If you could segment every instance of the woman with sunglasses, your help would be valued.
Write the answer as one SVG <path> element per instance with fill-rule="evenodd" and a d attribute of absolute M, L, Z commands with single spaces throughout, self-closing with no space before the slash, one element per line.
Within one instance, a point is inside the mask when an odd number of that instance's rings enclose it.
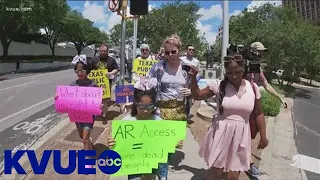
<path fill-rule="evenodd" d="M 256 115 L 256 121 L 260 134 L 261 139 L 258 146 L 259 150 L 265 148 L 268 144 L 268 140 L 266 136 L 266 128 L 263 114 L 261 110 L 261 96 L 257 84 L 252 84 L 248 81 L 244 79 L 244 75 L 245 71 L 244 66 L 244 61 L 241 55 L 237 54 L 224 57 L 226 73 L 224 79 L 218 84 L 211 84 L 204 89 L 200 90 L 197 84 L 196 76 L 197 72 L 195 68 L 191 69 L 190 73 L 192 77 L 191 89 L 194 99 L 199 100 L 203 100 L 216 95 L 218 108 L 218 114 L 213 120 L 200 149 L 200 154 L 204 159 L 210 168 L 208 172 L 208 179 L 213 180 L 222 179 L 224 175 L 227 180 L 231 180 L 239 179 L 240 172 L 244 172 L 248 170 L 250 166 L 251 154 L 251 140 L 249 118 L 253 111 Z"/>

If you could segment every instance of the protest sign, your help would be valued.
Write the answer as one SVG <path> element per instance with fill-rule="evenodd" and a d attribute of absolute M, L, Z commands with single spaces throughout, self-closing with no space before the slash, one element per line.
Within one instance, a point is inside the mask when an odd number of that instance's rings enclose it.
<path fill-rule="evenodd" d="M 88 113 L 94 115 L 100 115 L 101 113 L 101 109 L 100 107 L 102 103 L 102 88 L 92 87 L 68 86 L 57 86 L 56 91 L 56 95 L 58 95 L 58 99 L 55 100 L 55 108 L 57 112 L 63 112 L 80 111 L 84 113 Z"/>
<path fill-rule="evenodd" d="M 153 168 L 158 168 L 158 163 L 167 163 L 168 153 L 174 153 L 176 145 L 180 140 L 184 140 L 186 136 L 186 121 L 147 120 L 139 120 L 135 121 L 127 120 L 117 120 L 112 122 L 112 135 L 116 142 L 113 150 L 120 154 L 122 161 L 121 169 L 113 176 L 120 176 L 134 174 L 151 173 Z"/>
<path fill-rule="evenodd" d="M 116 103 L 125 103 L 133 102 L 134 97 L 133 96 L 134 90 L 134 86 L 132 85 L 118 85 L 120 86 L 116 86 L 115 95 L 116 93 Z M 128 99 L 128 102 L 127 101 Z"/>
<path fill-rule="evenodd" d="M 100 69 L 98 70 L 92 70 L 88 75 L 88 79 L 90 79 L 96 83 L 97 85 L 103 89 L 103 94 L 102 98 L 104 99 L 106 98 L 110 98 L 111 96 L 109 80 L 106 76 L 107 69 Z"/>
<path fill-rule="evenodd" d="M 147 74 L 154 64 L 158 62 L 157 60 L 143 59 L 135 59 L 133 64 L 133 68 L 132 72 L 134 72 L 138 74 L 140 76 L 146 76 Z"/>
<path fill-rule="evenodd" d="M 93 123 L 93 115 L 88 113 L 86 113 L 79 111 L 71 111 L 69 112 L 68 113 L 68 117 L 69 115 L 70 122 L 85 123 Z"/>

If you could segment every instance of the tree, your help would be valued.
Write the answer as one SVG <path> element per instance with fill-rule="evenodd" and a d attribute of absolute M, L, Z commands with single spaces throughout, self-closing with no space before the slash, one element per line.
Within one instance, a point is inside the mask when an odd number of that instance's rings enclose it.
<path fill-rule="evenodd" d="M 99 29 L 93 27 L 93 22 L 87 19 L 83 18 L 83 17 L 80 12 L 74 11 L 70 11 L 67 15 L 65 19 L 65 23 L 64 30 L 63 29 L 64 36 L 67 40 L 68 41 L 74 43 L 75 46 L 79 55 L 81 52 L 87 45 L 94 44 L 98 42 L 97 38 L 98 30 L 100 35 L 101 35 Z"/>
<path fill-rule="evenodd" d="M 55 54 L 55 47 L 58 41 L 61 36 L 63 31 L 63 27 L 65 26 L 65 18 L 70 9 L 66 1 L 67 0 L 42 0 L 35 4 L 35 6 L 37 11 L 38 12 L 33 14 L 38 16 L 36 17 L 32 17 L 37 20 L 40 25 L 40 28 L 44 29 L 45 31 L 46 38 L 52 52 L 52 56 L 56 55 Z"/>
<path fill-rule="evenodd" d="M 35 13 L 33 6 L 34 6 L 35 2 L 32 0 L 16 0 L 12 1 L 5 1 L 1 2 L 0 11 L 0 41 L 3 47 L 3 57 L 2 61 L 5 61 L 7 56 L 8 56 L 8 52 L 9 46 L 13 39 L 22 34 L 28 32 L 30 28 L 34 25 L 34 19 L 31 18 L 33 13 Z"/>
<path fill-rule="evenodd" d="M 182 3 L 177 1 L 170 3 L 162 4 L 160 8 L 153 9 L 147 16 L 143 16 L 139 21 L 138 26 L 138 44 L 144 43 L 148 43 L 150 46 L 152 52 L 157 52 L 162 44 L 163 40 L 168 37 L 175 33 L 181 37 L 182 42 L 184 50 L 187 44 L 193 44 L 197 50 L 198 55 L 206 49 L 205 40 L 203 35 L 199 31 L 196 27 L 197 22 L 201 16 L 197 12 L 200 8 L 200 6 L 194 2 Z M 110 30 L 111 38 L 115 43 L 120 43 L 119 39 L 121 30 L 121 25 L 119 24 Z M 128 28 L 126 32 L 128 36 L 127 41 L 130 42 L 130 38 L 133 33 L 133 21 L 127 21 Z"/>
<path fill-rule="evenodd" d="M 291 77 L 294 73 L 298 75 L 301 71 L 305 70 L 313 76 L 320 70 L 318 65 L 319 59 L 318 51 L 314 51 L 314 48 L 318 48 L 319 40 L 319 27 L 314 26 L 310 23 L 299 18 L 298 14 L 294 10 L 287 7 L 277 7 L 270 4 L 266 4 L 258 8 L 256 8 L 254 12 L 243 11 L 242 16 L 237 16 L 230 21 L 230 42 L 232 43 L 248 45 L 253 42 L 256 41 L 262 42 L 268 49 L 266 55 L 267 69 L 271 71 L 276 70 L 280 68 L 286 71 L 282 77 Z"/>
<path fill-rule="evenodd" d="M 120 44 L 121 40 L 121 31 L 122 27 L 121 24 L 116 24 L 110 31 L 110 38 L 112 42 L 116 44 Z M 132 44 L 133 42 L 133 30 L 134 24 L 133 26 L 133 21 L 129 19 L 126 23 L 126 43 Z M 141 34 L 138 31 L 137 37 L 138 35 L 138 41 L 139 41 Z M 138 26 L 140 25 L 138 21 Z M 140 43 L 142 42 L 138 42 L 138 45 Z"/>

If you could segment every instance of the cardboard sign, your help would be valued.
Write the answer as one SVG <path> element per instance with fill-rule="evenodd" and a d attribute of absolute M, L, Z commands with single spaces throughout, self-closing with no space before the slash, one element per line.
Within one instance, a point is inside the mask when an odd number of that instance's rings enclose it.
<path fill-rule="evenodd" d="M 120 154 L 122 161 L 122 165 L 120 170 L 111 176 L 122 176 L 132 174 L 138 174 L 151 173 L 153 168 L 158 168 L 158 163 L 166 163 L 168 158 L 168 153 L 174 153 L 178 142 L 185 139 L 186 135 L 186 121 L 148 120 L 117 120 L 112 122 L 112 135 L 116 142 L 113 150 Z"/>
<path fill-rule="evenodd" d="M 104 99 L 109 98 L 111 97 L 110 86 L 109 80 L 106 76 L 107 69 L 100 69 L 98 70 L 92 70 L 88 75 L 88 79 L 90 79 L 96 83 L 97 85 L 103 89 L 103 94 L 102 98 Z"/>
<path fill-rule="evenodd" d="M 116 103 L 126 103 L 133 102 L 134 98 L 133 94 L 134 92 L 134 86 L 132 85 L 119 85 L 121 86 L 116 86 L 115 94 L 116 96 Z"/>
<path fill-rule="evenodd" d="M 91 87 L 69 86 L 57 86 L 56 91 L 56 95 L 60 96 L 55 101 L 55 108 L 57 112 L 63 112 L 61 113 L 79 111 L 84 113 L 88 113 L 92 115 L 99 115 L 101 114 L 102 94 L 102 88 L 92 87 Z"/>

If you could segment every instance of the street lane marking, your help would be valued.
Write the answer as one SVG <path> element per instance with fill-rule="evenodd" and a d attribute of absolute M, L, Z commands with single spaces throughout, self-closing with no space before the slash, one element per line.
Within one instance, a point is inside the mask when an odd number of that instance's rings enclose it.
<path fill-rule="evenodd" d="M 29 110 L 35 107 L 50 101 L 54 101 L 52 100 L 55 98 L 51 97 L 45 100 L 40 102 L 28 107 L 28 108 L 23 109 L 19 111 L 4 118 L 0 119 L 0 123 L 9 119 L 10 119 L 15 116 L 19 114 Z"/>
<path fill-rule="evenodd" d="M 13 88 L 21 86 L 24 86 L 35 82 L 36 81 L 32 81 L 27 83 L 17 85 L 4 88 L 0 89 L 0 91 L 1 91 Z"/>
<path fill-rule="evenodd" d="M 300 154 L 296 154 L 298 155 L 293 156 L 293 163 L 289 165 L 298 168 L 311 172 L 318 174 L 320 174 L 320 160 L 312 157 L 307 156 Z"/>
<path fill-rule="evenodd" d="M 298 101 L 308 104 L 317 108 L 320 108 L 320 106 L 314 104 L 303 100 L 298 99 L 295 101 Z"/>

